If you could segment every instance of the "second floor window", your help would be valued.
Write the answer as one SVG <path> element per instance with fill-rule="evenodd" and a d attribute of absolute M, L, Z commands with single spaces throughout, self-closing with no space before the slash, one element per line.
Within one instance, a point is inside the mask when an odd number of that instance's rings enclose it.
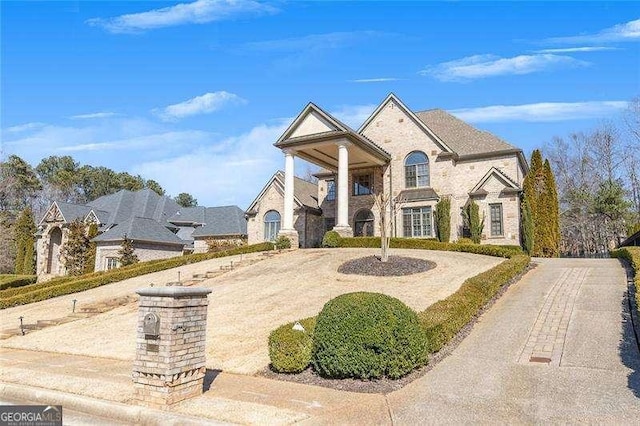
<path fill-rule="evenodd" d="M 430 186 L 429 168 L 429 164 L 427 155 L 420 151 L 414 151 L 405 159 L 405 184 L 406 188 L 426 187 Z"/>
<path fill-rule="evenodd" d="M 355 196 L 372 194 L 373 190 L 372 186 L 373 182 L 372 176 L 369 174 L 364 174 L 360 175 L 353 175 L 353 195 Z"/>
<path fill-rule="evenodd" d="M 335 181 L 333 180 L 328 180 L 327 183 L 327 192 L 326 199 L 327 201 L 331 201 L 335 200 Z"/>

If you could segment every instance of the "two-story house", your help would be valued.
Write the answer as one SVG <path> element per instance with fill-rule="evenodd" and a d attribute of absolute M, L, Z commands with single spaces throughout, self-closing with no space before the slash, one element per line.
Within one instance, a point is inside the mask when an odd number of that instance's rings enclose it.
<path fill-rule="evenodd" d="M 472 199 L 479 205 L 484 224 L 482 243 L 520 245 L 520 202 L 522 183 L 528 167 L 522 151 L 488 132 L 480 131 L 441 109 L 413 112 L 391 93 L 356 131 L 312 103 L 306 106 L 275 144 L 285 154 L 285 171 L 275 174 L 247 211 L 249 243 L 272 240 L 278 235 L 284 235 L 303 247 L 317 246 L 324 231 L 334 229 L 344 236 L 380 235 L 380 214 L 372 194 L 383 192 L 391 201 L 386 209 L 391 215 L 391 232 L 394 237 L 427 238 L 435 236 L 434 212 L 436 203 L 443 197 L 451 198 L 451 242 L 467 235 L 461 209 Z M 317 186 L 294 177 L 294 163 L 296 156 L 322 167 Z"/>

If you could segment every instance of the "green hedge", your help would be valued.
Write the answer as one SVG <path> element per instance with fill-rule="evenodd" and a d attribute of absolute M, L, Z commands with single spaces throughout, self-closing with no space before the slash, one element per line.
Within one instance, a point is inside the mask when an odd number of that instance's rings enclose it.
<path fill-rule="evenodd" d="M 639 303 L 640 295 L 640 247 L 625 247 L 617 250 L 611 251 L 611 257 L 626 259 L 630 264 L 634 272 L 634 279 L 636 307 L 640 318 L 640 301 Z"/>
<path fill-rule="evenodd" d="M 305 331 L 297 330 L 293 329 L 295 322 L 289 323 L 279 327 L 270 334 L 269 339 L 269 354 L 271 361 L 271 366 L 274 371 L 285 373 L 297 373 L 303 371 L 309 365 L 312 355 L 314 330 L 316 323 L 316 316 L 298 321 L 304 327 Z"/>
<path fill-rule="evenodd" d="M 401 239 L 395 238 L 391 240 L 391 247 L 466 252 L 508 258 L 504 262 L 480 274 L 466 280 L 457 291 L 445 299 L 437 302 L 418 314 L 418 318 L 427 338 L 427 348 L 430 353 L 436 352 L 467 324 L 491 298 L 495 296 L 500 289 L 512 279 L 524 271 L 530 262 L 530 258 L 518 246 L 501 246 L 466 244 L 442 243 L 434 240 L 414 239 Z M 380 238 L 375 237 L 341 238 L 341 247 L 379 247 Z M 296 367 L 301 372 L 301 365 L 309 366 L 313 360 L 307 350 L 303 353 L 295 352 L 295 346 L 293 351 L 289 354 L 279 353 L 282 358 L 278 359 L 278 364 L 286 364 L 286 356 L 294 358 Z M 269 342 L 270 348 L 278 344 L 276 336 L 273 332 Z M 272 356 L 272 365 L 274 360 Z"/>
<path fill-rule="evenodd" d="M 11 288 L 16 288 L 26 286 L 35 283 L 38 277 L 34 275 L 18 275 L 10 274 L 8 275 L 0 275 L 0 290 L 3 290 Z"/>
<path fill-rule="evenodd" d="M 322 247 L 332 248 L 339 247 L 342 238 L 341 237 L 337 231 L 330 230 L 325 233 L 323 237 L 322 243 Z"/>
<path fill-rule="evenodd" d="M 104 285 L 147 274 L 174 268 L 206 260 L 235 255 L 256 252 L 272 250 L 274 244 L 266 242 L 253 245 L 240 247 L 230 250 L 211 253 L 198 253 L 166 259 L 143 262 L 108 271 L 97 272 L 76 277 L 63 277 L 46 282 L 27 286 L 19 288 L 0 291 L 0 309 L 31 303 L 55 297 L 87 290 Z"/>
<path fill-rule="evenodd" d="M 420 321 L 426 333 L 430 353 L 437 352 L 461 330 L 499 290 L 513 278 L 525 270 L 530 260 L 528 256 L 521 254 L 514 256 L 491 269 L 466 280 L 459 289 L 448 297 L 430 306 L 419 314 Z"/>
<path fill-rule="evenodd" d="M 378 293 L 356 292 L 341 295 L 327 302 L 318 316 L 313 339 L 313 369 L 322 376 L 332 378 L 349 378 L 372 379 L 387 377 L 394 379 L 399 378 L 427 362 L 427 343 L 425 334 L 420 325 L 417 314 L 397 298 Z"/>

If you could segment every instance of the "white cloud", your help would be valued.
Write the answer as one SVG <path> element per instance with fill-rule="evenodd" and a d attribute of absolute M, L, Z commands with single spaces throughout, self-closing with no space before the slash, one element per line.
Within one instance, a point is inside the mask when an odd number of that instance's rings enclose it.
<path fill-rule="evenodd" d="M 114 112 L 95 112 L 97 113 L 92 113 L 76 115 L 75 115 L 68 118 L 75 119 L 94 119 L 109 118 L 114 117 L 120 115 Z"/>
<path fill-rule="evenodd" d="M 41 122 L 30 122 L 32 123 L 27 123 L 10 127 L 6 129 L 7 132 L 14 133 L 19 133 L 39 128 L 46 126 L 46 124 Z"/>
<path fill-rule="evenodd" d="M 640 40 L 640 18 L 626 23 L 618 24 L 612 27 L 605 29 L 593 34 L 583 34 L 574 36 L 550 38 L 544 41 L 551 43 L 568 43 L 572 44 L 587 43 L 629 42 L 637 41 Z"/>
<path fill-rule="evenodd" d="M 533 55 L 521 55 L 510 58 L 504 58 L 493 55 L 475 55 L 439 64 L 435 66 L 430 66 L 421 71 L 420 75 L 428 75 L 442 81 L 465 81 L 503 75 L 520 75 L 562 68 L 588 66 L 588 62 L 577 60 L 568 56 L 549 54 L 537 54 Z"/>
<path fill-rule="evenodd" d="M 251 0 L 199 0 L 189 3 L 181 3 L 176 5 L 144 12 L 123 15 L 112 18 L 95 18 L 85 21 L 88 25 L 101 27 L 112 33 L 136 33 L 154 29 L 189 24 L 200 24 L 231 19 L 237 16 L 246 15 L 253 15 L 267 13 L 275 13 L 277 9 L 269 5 Z"/>
<path fill-rule="evenodd" d="M 556 48 L 544 49 L 536 51 L 536 53 L 549 53 L 553 54 L 558 53 L 577 53 L 586 52 L 605 51 L 622 50 L 616 47 L 596 46 L 585 46 L 583 47 Z"/>
<path fill-rule="evenodd" d="M 217 92 L 207 93 L 179 103 L 171 105 L 161 109 L 156 109 L 152 111 L 165 121 L 172 121 L 189 116 L 214 112 L 228 105 L 236 105 L 246 103 L 246 101 L 237 95 L 222 90 Z"/>
<path fill-rule="evenodd" d="M 589 101 L 587 102 L 551 102 L 517 105 L 501 105 L 451 110 L 450 113 L 463 120 L 474 123 L 519 121 L 532 122 L 547 122 L 586 119 L 597 119 L 606 117 L 624 110 L 629 104 L 625 101 Z"/>
<path fill-rule="evenodd" d="M 390 78 L 384 77 L 382 78 L 372 78 L 360 79 L 350 80 L 350 82 L 359 83 L 369 83 L 384 82 L 397 81 L 401 79 L 395 78 Z"/>
<path fill-rule="evenodd" d="M 291 52 L 324 50 L 341 48 L 377 37 L 383 35 L 383 33 L 372 31 L 353 31 L 349 32 L 336 32 L 310 35 L 283 39 L 269 40 L 247 43 L 243 46 L 245 50 L 276 52 Z"/>
<path fill-rule="evenodd" d="M 206 141 L 210 134 L 208 132 L 193 130 L 187 130 L 183 131 L 169 131 L 165 132 L 148 134 L 135 137 L 129 137 L 117 140 L 102 142 L 67 145 L 57 148 L 57 151 L 68 152 L 119 150 L 139 149 L 147 147 L 160 146 L 164 144 L 180 145 L 184 146 L 195 141 Z"/>
<path fill-rule="evenodd" d="M 378 105 L 372 104 L 366 105 L 344 105 L 333 111 L 330 114 L 349 126 L 354 129 L 358 129 L 363 122 L 368 118 Z"/>
<path fill-rule="evenodd" d="M 156 161 L 148 161 L 134 167 L 133 172 L 146 178 L 157 180 L 171 195 L 186 191 L 194 195 L 202 205 L 223 205 L 234 204 L 244 208 L 252 201 L 272 174 L 283 167 L 283 154 L 272 145 L 290 124 L 288 120 L 270 124 L 262 124 L 241 135 L 226 138 L 217 141 L 213 140 L 206 145 L 184 154 Z M 295 162 L 300 165 L 301 159 Z"/>

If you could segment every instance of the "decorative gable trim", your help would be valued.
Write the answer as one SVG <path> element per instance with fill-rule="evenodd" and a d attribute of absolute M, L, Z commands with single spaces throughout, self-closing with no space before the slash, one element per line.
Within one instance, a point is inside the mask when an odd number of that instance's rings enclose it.
<path fill-rule="evenodd" d="M 440 138 L 401 101 L 394 93 L 390 93 L 385 99 L 374 111 L 361 126 L 358 130 L 358 133 L 362 135 L 368 126 L 372 123 L 374 119 L 386 106 L 389 102 L 393 102 L 400 107 L 403 112 L 412 119 L 412 121 L 439 144 L 444 151 L 450 153 L 454 153 L 454 151 Z"/>
<path fill-rule="evenodd" d="M 93 210 L 91 210 L 85 217 L 84 222 L 87 223 L 94 223 L 98 225 L 101 225 L 101 223 L 99 219 Z"/>
<path fill-rule="evenodd" d="M 299 114 L 275 143 L 276 147 L 280 143 L 290 138 L 291 136 L 309 114 L 314 113 L 318 115 L 331 126 L 335 129 L 327 131 L 328 132 L 336 131 L 349 132 L 350 129 L 345 125 L 313 103 L 311 101 Z"/>
<path fill-rule="evenodd" d="M 503 172 L 495 167 L 492 167 L 480 180 L 473 188 L 469 193 L 469 195 L 486 195 L 487 191 L 483 187 L 493 175 L 495 177 L 505 185 L 505 189 L 501 192 L 510 193 L 516 193 L 522 190 L 519 185 L 510 178 Z"/>
<path fill-rule="evenodd" d="M 61 222 L 65 223 L 68 221 L 64 217 L 59 207 L 55 201 L 54 201 L 48 209 L 38 224 L 39 226 L 46 222 Z"/>
<path fill-rule="evenodd" d="M 283 172 L 278 171 L 271 177 L 267 183 L 263 188 L 259 194 L 250 205 L 245 214 L 250 216 L 257 214 L 256 206 L 271 186 L 275 184 L 275 188 L 280 194 L 284 196 L 284 182 L 280 176 Z M 298 198 L 294 195 L 294 203 L 297 204 L 298 208 L 303 207 L 303 205 Z"/>

